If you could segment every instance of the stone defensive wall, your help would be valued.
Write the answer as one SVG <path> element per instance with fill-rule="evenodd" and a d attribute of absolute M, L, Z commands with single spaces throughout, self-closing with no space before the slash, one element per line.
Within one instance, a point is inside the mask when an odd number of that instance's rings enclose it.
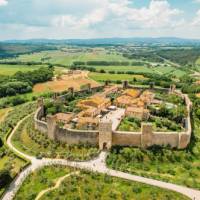
<path fill-rule="evenodd" d="M 78 130 L 70 129 L 66 129 L 58 128 L 57 132 L 56 130 L 56 136 L 55 134 L 56 140 L 64 142 L 70 144 L 68 145 L 75 144 L 86 143 L 94 145 L 98 145 L 98 137 L 99 133 L 98 131 Z"/>
<path fill-rule="evenodd" d="M 187 147 L 190 142 L 192 132 L 190 114 L 192 104 L 187 94 L 183 94 L 179 91 L 173 91 L 184 99 L 187 107 L 188 116 L 185 120 L 185 132 L 154 132 L 153 128 L 151 123 L 143 123 L 140 132 L 133 132 L 113 131 L 111 127 L 112 127 L 112 122 L 100 122 L 99 129 L 94 131 L 92 130 L 78 130 L 66 128 L 62 128 L 57 125 L 56 120 L 54 116 L 47 116 L 47 122 L 42 121 L 42 117 L 44 116 L 44 105 L 39 103 L 39 107 L 34 117 L 35 128 L 40 131 L 47 134 L 50 139 L 70 144 L 88 143 L 94 145 L 99 145 L 100 149 L 109 148 L 114 145 L 139 147 L 146 148 L 153 145 L 168 146 L 174 148 L 183 149 Z"/>
<path fill-rule="evenodd" d="M 179 91 L 176 91 L 177 94 L 183 98 L 184 98 L 187 108 L 188 115 L 186 119 L 185 120 L 185 131 L 183 132 L 153 132 L 151 123 L 146 123 L 142 124 L 141 131 L 139 132 L 131 132 L 117 131 L 113 131 L 112 140 L 112 145 L 130 146 L 141 147 L 148 147 L 153 145 L 168 146 L 172 147 L 173 148 L 183 149 L 187 147 L 190 142 L 192 132 L 190 115 L 191 109 L 192 104 L 187 94 L 183 94 Z"/>
<path fill-rule="evenodd" d="M 44 109 L 43 107 L 39 107 L 36 112 L 34 116 L 34 121 L 35 129 L 41 131 L 42 133 L 46 133 L 48 131 L 47 127 L 47 123 L 41 120 L 44 114 Z"/>
<path fill-rule="evenodd" d="M 97 145 L 98 143 L 98 137 L 99 133 L 97 129 L 97 131 L 89 130 L 78 130 L 66 128 L 62 128 L 57 125 L 56 122 L 56 121 L 53 116 L 47 116 L 47 122 L 45 122 L 41 120 L 43 116 L 44 112 L 42 107 L 39 107 L 35 114 L 34 119 L 35 128 L 43 133 L 46 133 L 50 139 L 66 143 L 71 144 L 75 144 L 86 143 L 94 145 Z"/>
<path fill-rule="evenodd" d="M 72 93 L 77 94 L 75 93 L 83 94 L 87 92 L 98 92 L 96 91 L 100 90 L 104 88 L 104 85 L 99 85 L 101 86 L 93 87 L 91 88 L 78 91 L 74 91 L 73 88 L 69 88 L 69 90 L 68 93 L 61 95 L 58 96 L 57 99 L 63 101 L 65 100 L 65 98 L 69 93 L 69 92 Z"/>

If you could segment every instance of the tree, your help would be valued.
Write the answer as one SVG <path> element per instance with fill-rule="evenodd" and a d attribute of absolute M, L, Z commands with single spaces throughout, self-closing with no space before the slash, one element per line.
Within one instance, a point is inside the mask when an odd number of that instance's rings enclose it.
<path fill-rule="evenodd" d="M 2 188 L 6 186 L 6 185 L 12 181 L 12 179 L 8 170 L 6 169 L 7 170 L 0 171 L 0 188 Z"/>

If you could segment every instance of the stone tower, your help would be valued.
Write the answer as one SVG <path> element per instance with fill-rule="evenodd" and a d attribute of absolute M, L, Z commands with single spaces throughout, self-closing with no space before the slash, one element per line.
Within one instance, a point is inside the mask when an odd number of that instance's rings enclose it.
<path fill-rule="evenodd" d="M 73 96 L 74 96 L 74 89 L 75 88 L 71 87 L 69 88 L 68 89 L 69 93 Z"/>
<path fill-rule="evenodd" d="M 171 84 L 173 85 L 170 85 L 169 93 L 174 93 L 176 89 L 176 85 L 175 84 Z"/>
<path fill-rule="evenodd" d="M 128 81 L 123 81 L 123 89 L 127 89 L 129 84 L 128 85 Z"/>
<path fill-rule="evenodd" d="M 91 92 L 92 88 L 91 83 L 88 83 L 87 89 L 88 87 L 88 92 Z"/>
<path fill-rule="evenodd" d="M 56 117 L 51 115 L 48 115 L 47 118 L 47 123 L 48 137 L 52 140 L 56 140 L 56 134 L 58 126 L 57 125 L 56 121 Z"/>
<path fill-rule="evenodd" d="M 106 80 L 105 82 L 105 86 L 108 86 L 110 82 L 108 81 L 110 80 Z"/>
<path fill-rule="evenodd" d="M 101 121 L 99 125 L 99 149 L 104 150 L 110 149 L 112 146 L 112 122 Z"/>
<path fill-rule="evenodd" d="M 152 124 L 150 123 L 142 123 L 142 130 L 141 141 L 141 145 L 144 149 L 145 148 L 152 146 L 153 135 L 153 131 Z"/>
<path fill-rule="evenodd" d="M 40 115 L 40 117 L 43 117 L 44 115 L 44 99 L 43 98 L 39 98 L 37 101 L 37 107 L 40 108 L 41 108 Z"/>

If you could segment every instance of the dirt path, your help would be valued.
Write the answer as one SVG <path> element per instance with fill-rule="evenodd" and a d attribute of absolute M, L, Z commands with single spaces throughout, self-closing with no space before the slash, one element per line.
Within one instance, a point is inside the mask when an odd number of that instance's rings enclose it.
<path fill-rule="evenodd" d="M 59 178 L 56 182 L 55 186 L 51 187 L 41 191 L 37 196 L 35 199 L 35 200 L 39 200 L 44 194 L 56 189 L 60 187 L 61 183 L 67 178 L 73 175 L 77 175 L 81 172 L 78 171 L 77 172 L 73 172 L 64 176 Z"/>

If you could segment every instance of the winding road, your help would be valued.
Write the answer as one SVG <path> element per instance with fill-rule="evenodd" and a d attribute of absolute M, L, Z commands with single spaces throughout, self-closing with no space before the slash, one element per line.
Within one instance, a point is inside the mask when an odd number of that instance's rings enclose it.
<path fill-rule="evenodd" d="M 14 150 L 13 151 L 29 160 L 30 160 L 31 164 L 26 168 L 22 170 L 20 174 L 16 177 L 10 185 L 6 192 L 4 194 L 2 198 L 2 200 L 12 200 L 25 179 L 30 174 L 34 171 L 45 166 L 56 165 L 60 165 L 72 167 L 79 169 L 83 169 L 87 170 L 101 173 L 116 177 L 147 184 L 165 189 L 171 190 L 182 194 L 185 195 L 191 199 L 196 200 L 200 200 L 200 191 L 198 190 L 189 188 L 182 186 L 152 179 L 138 176 L 110 169 L 106 166 L 105 159 L 106 161 L 107 152 L 102 151 L 97 158 L 94 159 L 90 161 L 80 162 L 75 162 L 62 159 L 47 159 L 49 158 L 37 159 L 36 157 L 30 156 L 20 151 L 13 146 L 11 140 L 13 135 L 20 125 L 25 120 L 33 114 L 30 114 L 20 121 L 18 123 L 13 130 L 7 139 L 7 143 L 10 149 Z"/>

